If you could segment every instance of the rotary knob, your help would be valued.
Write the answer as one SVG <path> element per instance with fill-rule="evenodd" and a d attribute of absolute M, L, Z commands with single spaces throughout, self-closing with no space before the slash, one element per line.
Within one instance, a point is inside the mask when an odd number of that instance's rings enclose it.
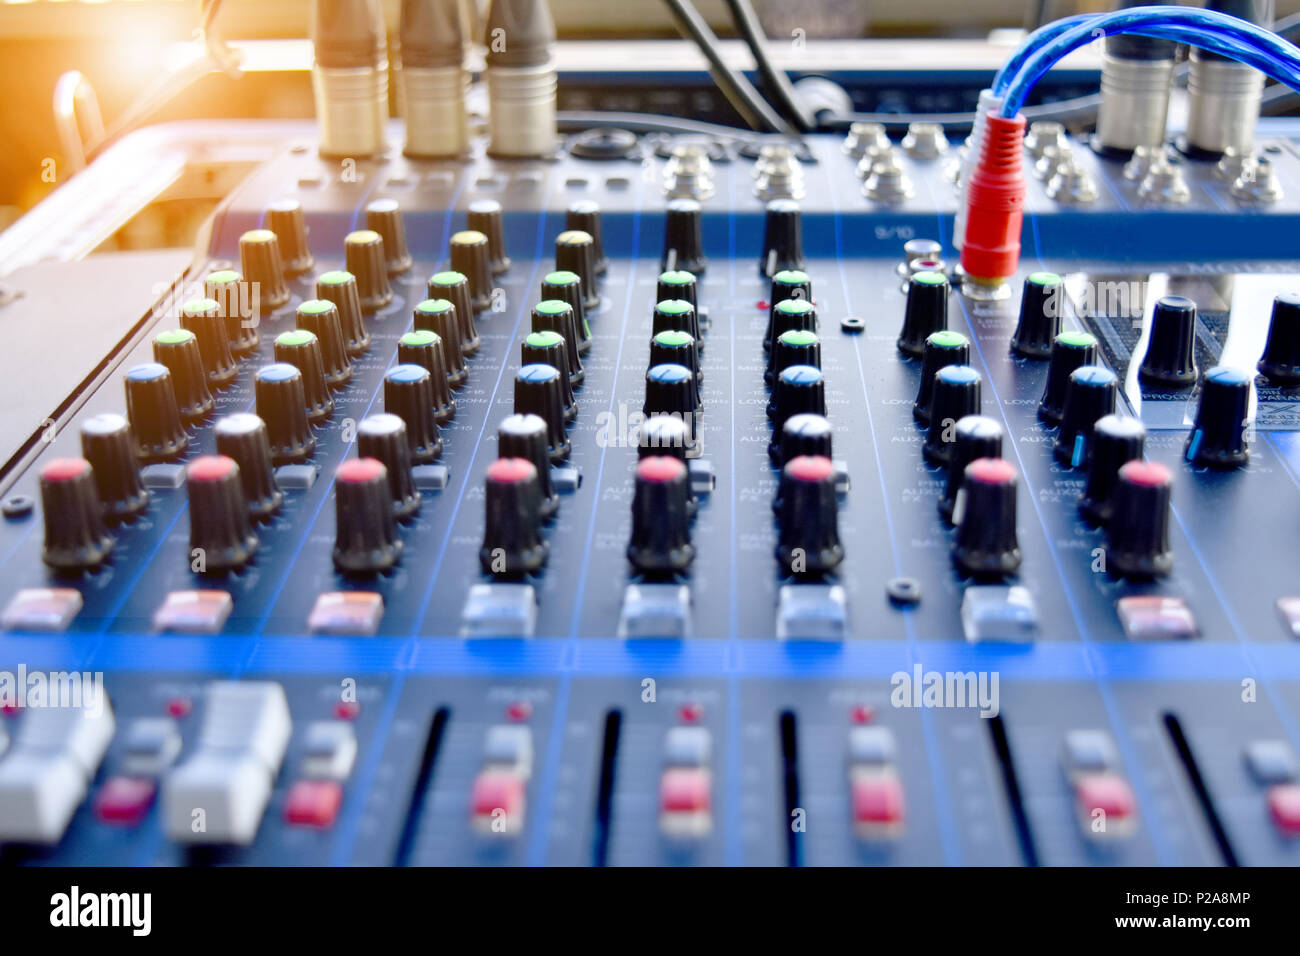
<path fill-rule="evenodd" d="M 46 464 L 40 472 L 40 491 L 45 522 L 45 533 L 42 558 L 45 563 L 56 570 L 71 572 L 96 567 L 108 557 L 114 543 L 104 524 L 103 509 L 96 486 L 92 466 L 87 460 L 79 458 L 56 458 Z"/>
<path fill-rule="evenodd" d="M 696 340 L 688 333 L 680 330 L 664 330 L 654 335 L 651 340 L 650 348 L 649 365 L 674 364 L 685 366 L 693 372 L 696 380 L 698 397 L 698 386 L 702 381 L 699 353 Z"/>
<path fill-rule="evenodd" d="M 590 350 L 592 343 L 592 335 L 583 299 L 581 279 L 575 272 L 558 270 L 545 275 L 541 285 L 541 301 L 559 300 L 568 303 L 573 310 L 578 339 L 577 355 L 584 355 Z"/>
<path fill-rule="evenodd" d="M 182 305 L 180 320 L 181 327 L 191 332 L 196 340 L 210 388 L 219 390 L 233 384 L 239 373 L 231 352 L 227 328 L 218 301 L 211 299 L 196 299 Z"/>
<path fill-rule="evenodd" d="M 967 465 L 953 514 L 957 530 L 953 548 L 953 560 L 964 574 L 980 577 L 994 577 L 1014 574 L 1021 564 L 1022 556 L 1018 543 L 1016 507 L 1017 475 L 1014 467 L 1002 459 L 980 458 Z"/>
<path fill-rule="evenodd" d="M 367 314 L 378 312 L 393 300 L 393 292 L 389 282 L 388 261 L 384 240 L 380 233 L 372 229 L 364 229 L 349 233 L 344 239 L 345 269 L 354 277 L 361 312 Z M 341 314 L 344 308 L 340 305 Z"/>
<path fill-rule="evenodd" d="M 284 272 L 289 275 L 297 275 L 308 271 L 314 266 L 314 259 L 308 244 L 308 233 L 301 204 L 295 199 L 282 199 L 272 203 L 268 209 L 267 224 L 277 238 Z"/>
<path fill-rule="evenodd" d="M 257 413 L 266 424 L 273 460 L 276 465 L 304 461 L 314 453 L 316 443 L 307 417 L 305 392 L 301 373 L 295 366 L 285 363 L 275 363 L 258 369 L 255 379 L 255 401 Z"/>
<path fill-rule="evenodd" d="M 467 225 L 469 230 L 480 232 L 488 238 L 489 264 L 491 275 L 499 275 L 504 273 L 509 269 L 510 261 L 506 251 L 502 206 L 498 201 L 491 199 L 479 199 L 470 203 L 467 214 Z"/>
<path fill-rule="evenodd" d="M 1266 344 L 1257 368 L 1272 384 L 1286 389 L 1300 384 L 1300 294 L 1288 293 L 1276 297 L 1273 303 Z"/>
<path fill-rule="evenodd" d="M 638 572 L 648 575 L 669 575 L 684 572 L 693 560 L 694 550 L 690 537 L 689 478 L 686 464 L 673 456 L 648 456 L 639 459 L 635 471 L 635 488 L 632 509 L 632 529 L 627 551 L 628 560 Z"/>
<path fill-rule="evenodd" d="M 1201 393 L 1194 426 L 1184 446 L 1185 459 L 1195 465 L 1216 468 L 1234 468 L 1245 464 L 1248 459 L 1249 410 L 1252 376 L 1243 371 L 1223 366 L 1215 366 L 1207 371 L 1201 386 Z"/>
<path fill-rule="evenodd" d="M 664 414 L 679 418 L 689 427 L 691 444 L 687 451 L 693 450 L 698 439 L 697 411 L 698 407 L 698 384 L 692 372 L 684 366 L 671 364 L 651 366 L 646 373 L 646 389 L 643 410 L 647 416 Z"/>
<path fill-rule="evenodd" d="M 800 413 L 792 416 L 783 424 L 780 443 L 780 458 L 773 463 L 782 468 L 796 457 L 805 456 L 832 458 L 833 444 L 833 429 L 830 423 L 824 416 L 810 413 Z M 772 502 L 772 508 L 779 515 L 782 507 L 781 484 Z"/>
<path fill-rule="evenodd" d="M 389 276 L 395 276 L 408 271 L 412 265 L 412 258 L 408 249 L 402 213 L 396 200 L 386 198 L 374 200 L 366 206 L 366 223 L 367 229 L 376 233 L 381 237 L 385 259 L 386 271 Z"/>
<path fill-rule="evenodd" d="M 595 271 L 597 275 L 604 275 L 608 269 L 608 260 L 604 251 L 602 229 L 602 217 L 599 205 L 593 200 L 577 200 L 571 204 L 566 211 L 566 231 L 570 230 L 583 232 L 591 236 Z"/>
<path fill-rule="evenodd" d="M 1115 411 L 1117 399 L 1117 377 L 1107 369 L 1092 364 L 1077 368 L 1071 375 L 1067 387 L 1060 427 L 1052 449 L 1058 461 L 1072 468 L 1082 467 L 1090 456 L 1095 424 L 1098 419 Z"/>
<path fill-rule="evenodd" d="M 391 493 L 393 515 L 399 521 L 409 518 L 418 512 L 422 496 L 415 486 L 411 472 L 412 461 L 407 427 L 402 418 L 390 413 L 380 413 L 365 417 L 357 427 L 358 453 L 362 459 L 376 459 L 385 465 Z"/>
<path fill-rule="evenodd" d="M 637 430 L 638 457 L 665 455 L 678 458 L 685 463 L 688 458 L 688 452 L 693 446 L 690 426 L 682 418 L 669 414 L 656 414 L 646 418 Z"/>
<path fill-rule="evenodd" d="M 665 271 L 658 276 L 656 284 L 656 302 L 676 299 L 680 299 L 690 303 L 693 309 L 699 312 L 698 283 L 695 275 L 684 270 Z"/>
<path fill-rule="evenodd" d="M 555 255 L 557 271 L 571 272 L 579 276 L 584 307 L 588 314 L 597 308 L 600 301 L 596 283 L 596 254 L 594 240 L 589 233 L 579 230 L 566 230 L 558 235 L 555 241 Z"/>
<path fill-rule="evenodd" d="M 975 370 L 968 366 L 955 365 L 942 368 L 935 375 L 931 406 L 931 416 L 923 451 L 924 459 L 932 465 L 947 466 L 951 456 L 955 424 L 967 415 L 979 415 L 981 407 L 981 378 Z"/>
<path fill-rule="evenodd" d="M 433 395 L 433 418 L 440 427 L 453 419 L 456 411 L 456 405 L 449 381 L 445 357 L 444 340 L 437 333 L 424 329 L 416 329 L 403 335 L 399 341 L 398 363 L 416 365 L 424 368 L 429 372 Z"/>
<path fill-rule="evenodd" d="M 1127 462 L 1142 458 L 1146 431 L 1139 419 L 1110 414 L 1095 422 L 1092 450 L 1088 462 L 1088 474 L 1085 489 L 1078 503 L 1079 510 L 1085 519 L 1095 525 L 1106 524 L 1111 514 L 1113 490 L 1117 482 L 1119 469 Z"/>
<path fill-rule="evenodd" d="M 476 327 L 475 312 L 470 281 L 464 273 L 453 270 L 436 273 L 428 280 L 427 293 L 429 299 L 449 301 L 454 307 L 454 314 L 459 330 L 460 351 L 465 356 L 470 356 L 476 353 L 481 345 L 481 339 Z"/>
<path fill-rule="evenodd" d="M 560 335 L 566 344 L 565 364 L 555 366 L 567 372 L 567 379 L 572 387 L 580 387 L 585 378 L 585 372 L 580 356 L 580 342 L 574 309 L 568 302 L 558 299 L 544 299 L 533 307 L 531 315 L 531 328 L 533 333 L 554 333 Z"/>
<path fill-rule="evenodd" d="M 1156 302 L 1152 316 L 1147 348 L 1139 369 L 1139 378 L 1144 385 L 1165 388 L 1184 387 L 1195 382 L 1197 374 L 1193 356 L 1196 320 L 1196 306 L 1191 300 L 1180 296 L 1164 296 Z"/>
<path fill-rule="evenodd" d="M 432 332 L 441 340 L 446 369 L 447 382 L 452 389 L 460 389 L 467 383 L 468 371 L 461 346 L 462 342 L 462 330 L 458 321 L 456 308 L 451 300 L 434 298 L 421 301 L 414 307 L 413 320 L 414 330 Z"/>
<path fill-rule="evenodd" d="M 521 365 L 538 364 L 547 365 L 563 371 L 568 365 L 568 349 L 564 337 L 553 331 L 530 332 L 521 345 Z M 578 410 L 570 376 L 562 373 L 559 377 L 563 404 L 565 421 L 570 424 L 577 418 Z"/>
<path fill-rule="evenodd" d="M 1066 332 L 1058 335 L 1053 342 L 1044 391 L 1037 410 L 1038 417 L 1049 425 L 1059 425 L 1070 376 L 1078 367 L 1095 365 L 1097 360 L 1097 339 L 1087 332 Z"/>
<path fill-rule="evenodd" d="M 498 456 L 502 458 L 520 458 L 531 462 L 537 470 L 540 500 L 539 513 L 543 520 L 550 520 L 559 509 L 559 497 L 551 475 L 547 423 L 538 416 L 530 414 L 512 414 L 502 421 L 498 428 Z"/>
<path fill-rule="evenodd" d="M 946 330 L 948 323 L 947 309 L 950 287 L 946 276 L 941 272 L 925 271 L 914 273 L 909 281 L 903 324 L 897 343 L 898 350 L 907 356 L 922 358 L 926 339 L 933 333 Z"/>
<path fill-rule="evenodd" d="M 153 341 L 153 353 L 155 361 L 166 366 L 170 370 L 179 409 L 184 421 L 191 423 L 206 419 L 214 411 L 215 403 L 208 385 L 208 380 L 195 334 L 187 329 L 175 329 L 162 332 Z"/>
<path fill-rule="evenodd" d="M 667 203 L 664 248 L 661 264 L 661 271 L 683 270 L 698 276 L 704 274 L 707 264 L 703 246 L 700 203 L 691 199 L 674 199 Z"/>
<path fill-rule="evenodd" d="M 488 237 L 480 231 L 469 229 L 453 234 L 450 241 L 449 255 L 451 270 L 465 276 L 467 281 L 471 308 L 473 313 L 485 311 L 491 305 L 493 290 L 490 247 Z"/>
<path fill-rule="evenodd" d="M 198 457 L 187 467 L 186 474 L 190 521 L 190 552 L 188 556 L 190 567 L 200 573 L 220 573 L 240 570 L 251 560 L 258 547 L 258 539 L 252 528 L 248 506 L 245 500 L 238 464 L 231 458 L 219 454 Z"/>
<path fill-rule="evenodd" d="M 770 338 L 767 343 L 769 351 L 773 351 L 777 339 L 787 331 L 805 331 L 815 333 L 818 328 L 816 312 L 812 302 L 803 298 L 790 298 L 775 304 L 769 312 L 769 328 Z"/>
<path fill-rule="evenodd" d="M 80 438 L 83 458 L 90 464 L 104 519 L 111 523 L 129 520 L 141 514 L 149 503 L 149 493 L 141 481 L 137 448 L 127 418 L 115 413 L 101 413 L 85 421 L 81 427 Z"/>
<path fill-rule="evenodd" d="M 184 429 L 170 371 L 160 363 L 147 363 L 133 367 L 125 375 L 125 389 L 127 412 L 136 440 L 140 459 L 145 462 L 155 462 L 181 457 L 189 446 L 189 437 Z"/>
<path fill-rule="evenodd" d="M 278 510 L 283 502 L 283 493 L 278 487 L 274 474 L 272 453 L 266 425 L 261 418 L 252 413 L 239 413 L 220 417 L 214 426 L 217 454 L 234 460 L 238 466 L 245 501 L 251 517 L 258 521 L 268 518 Z"/>
<path fill-rule="evenodd" d="M 764 379 L 771 385 L 784 369 L 793 365 L 806 365 L 821 368 L 821 347 L 819 339 L 814 332 L 804 329 L 789 329 L 779 334 L 769 355 L 769 366 Z M 787 301 L 783 306 L 792 304 Z"/>
<path fill-rule="evenodd" d="M 355 357 L 365 353 L 371 344 L 370 335 L 364 324 L 362 299 L 357 277 L 350 271 L 335 270 L 324 273 L 316 280 L 316 299 L 330 301 L 335 305 L 346 351 L 351 356 Z M 386 285 L 386 275 L 381 268 L 379 273 Z"/>
<path fill-rule="evenodd" d="M 798 576 L 814 576 L 831 572 L 842 562 L 844 555 L 838 528 L 838 502 L 835 489 L 835 470 L 830 458 L 818 456 L 799 456 L 789 460 L 782 469 L 779 493 L 780 509 L 778 513 L 779 535 L 776 557 L 784 572 Z"/>
<path fill-rule="evenodd" d="M 1035 360 L 1047 359 L 1050 355 L 1053 342 L 1061 330 L 1064 293 L 1064 287 L 1060 276 L 1049 272 L 1033 272 L 1024 281 L 1017 325 L 1010 342 L 1011 349 L 1016 355 Z"/>
<path fill-rule="evenodd" d="M 826 415 L 825 380 L 820 369 L 807 365 L 792 365 L 781 371 L 775 381 L 767 412 L 773 423 L 773 434 L 768 450 L 773 463 L 783 461 L 780 445 L 785 422 L 794 415 L 807 414 Z"/>
<path fill-rule="evenodd" d="M 285 281 L 285 274 L 279 242 L 275 233 L 268 229 L 254 229 L 241 235 L 239 241 L 240 271 L 244 278 L 257 293 L 260 309 L 263 314 L 271 312 L 288 302 L 290 293 Z"/>
<path fill-rule="evenodd" d="M 1120 467 L 1111 497 L 1111 516 L 1107 523 L 1107 543 L 1105 555 L 1108 570 L 1123 577 L 1146 578 L 1168 574 L 1172 568 L 1173 558 L 1169 540 L 1169 522 L 1171 502 L 1172 477 L 1168 469 L 1159 464 L 1137 460 L 1128 462 Z"/>
<path fill-rule="evenodd" d="M 303 329 L 295 329 L 280 334 L 274 342 L 274 355 L 276 362 L 288 363 L 298 368 L 302 376 L 306 409 L 309 422 L 321 423 L 333 414 L 334 405 L 325 377 L 320 342 L 313 332 Z"/>
<path fill-rule="evenodd" d="M 917 396 L 913 404 L 913 418 L 919 424 L 929 426 L 935 376 L 939 370 L 949 365 L 967 365 L 969 361 L 969 341 L 962 333 L 946 330 L 933 333 L 926 339 L 923 352 L 921 373 Z"/>
<path fill-rule="evenodd" d="M 669 330 L 686 332 L 702 347 L 697 311 L 687 300 L 664 300 L 655 304 L 652 317 L 652 335 Z"/>
<path fill-rule="evenodd" d="M 376 458 L 359 458 L 346 461 L 338 468 L 335 479 L 336 537 L 333 553 L 334 566 L 343 574 L 370 575 L 389 570 L 399 561 L 403 548 L 397 533 L 391 482 L 385 465 Z"/>
<path fill-rule="evenodd" d="M 238 271 L 231 270 L 218 270 L 209 274 L 204 281 L 204 298 L 217 301 L 226 326 L 230 350 L 233 356 L 243 356 L 256 351 L 260 343 L 260 337 L 257 328 L 261 313 L 260 302 L 255 302 L 249 285 Z"/>
<path fill-rule="evenodd" d="M 804 265 L 803 253 L 801 211 L 797 203 L 790 199 L 773 199 L 766 204 L 762 251 L 758 266 L 760 275 L 766 279 L 781 271 L 802 270 Z"/>
<path fill-rule="evenodd" d="M 480 553 L 480 564 L 485 573 L 498 577 L 517 577 L 539 570 L 546 561 L 548 547 L 541 535 L 541 495 L 537 468 L 528 459 L 508 457 L 497 459 L 489 464 L 486 475 L 486 509 L 484 538 Z"/>
<path fill-rule="evenodd" d="M 516 374 L 514 389 L 514 412 L 518 414 L 533 414 L 546 421 L 548 432 L 548 452 L 552 463 L 558 463 L 568 458 L 572 447 L 565 431 L 562 373 L 552 366 L 537 364 L 523 365 Z"/>
<path fill-rule="evenodd" d="M 417 464 L 426 464 L 435 461 L 442 453 L 442 441 L 433 413 L 434 404 L 433 387 L 429 371 L 421 365 L 399 364 L 388 370 L 384 382 L 384 409 L 405 421 L 411 460 Z"/>
<path fill-rule="evenodd" d="M 298 329 L 312 333 L 317 339 L 322 361 L 322 371 L 327 385 L 333 390 L 346 386 L 352 379 L 353 371 L 341 325 L 338 308 L 333 302 L 325 299 L 311 299 L 303 302 L 296 311 L 296 325 Z"/>
<path fill-rule="evenodd" d="M 1004 429 L 996 420 L 982 415 L 969 415 L 958 420 L 954 428 L 951 456 L 947 466 L 945 486 L 938 503 L 938 509 L 944 521 L 951 524 L 958 494 L 964 484 L 966 467 L 973 461 L 983 458 L 1001 459 Z"/>
<path fill-rule="evenodd" d="M 764 339 L 764 349 L 770 349 L 775 339 L 774 328 L 774 312 L 780 303 L 790 300 L 800 300 L 815 304 L 812 292 L 811 280 L 807 274 L 799 270 L 786 270 L 775 274 L 771 279 L 768 303 L 768 321 Z"/>

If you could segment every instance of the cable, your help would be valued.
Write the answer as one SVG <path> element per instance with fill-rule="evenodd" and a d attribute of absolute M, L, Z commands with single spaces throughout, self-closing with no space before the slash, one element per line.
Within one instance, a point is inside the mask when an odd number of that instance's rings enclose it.
<path fill-rule="evenodd" d="M 594 111 L 559 111 L 556 117 L 561 131 L 580 131 L 593 128 L 618 128 L 640 133 L 652 133 L 657 132 L 725 138 L 748 144 L 756 144 L 762 142 L 768 134 L 756 133 L 718 124 L 682 118 L 643 113 Z"/>
<path fill-rule="evenodd" d="M 751 51 L 764 86 L 775 108 L 801 132 L 809 132 L 816 128 L 816 123 L 810 112 L 800 103 L 785 71 L 777 69 L 768 57 L 766 49 L 766 37 L 756 14 L 749 0 L 724 0 L 731 13 L 733 22 Z"/>
<path fill-rule="evenodd" d="M 743 74 L 733 70 L 724 62 L 718 49 L 717 38 L 689 0 L 666 0 L 680 33 L 694 41 L 709 62 L 711 73 L 720 90 L 749 126 L 754 130 L 775 131 L 793 136 L 797 135 L 785 120 L 773 110 Z"/>

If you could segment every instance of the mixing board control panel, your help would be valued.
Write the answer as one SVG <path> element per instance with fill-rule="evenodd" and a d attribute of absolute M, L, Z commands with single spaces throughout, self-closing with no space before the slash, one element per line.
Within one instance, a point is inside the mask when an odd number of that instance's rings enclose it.
<path fill-rule="evenodd" d="M 966 282 L 952 250 L 956 149 L 928 128 L 888 145 L 872 130 L 808 137 L 805 150 L 767 141 L 581 134 L 552 159 L 413 160 L 393 149 L 372 160 L 321 158 L 308 124 L 260 127 L 275 148 L 219 210 L 197 260 L 126 341 L 56 429 L 4 477 L 0 549 L 0 665 L 9 679 L 0 726 L 0 856 L 21 863 L 585 864 L 1293 864 L 1300 860 L 1300 589 L 1286 550 L 1299 509 L 1300 261 L 1284 258 L 1300 219 L 1300 155 L 1286 123 L 1261 133 L 1268 168 L 1247 182 L 1194 160 L 1135 173 L 1044 126 L 1031 131 L 1025 160 L 1042 168 L 1028 189 L 1021 273 L 997 289 Z M 82 710 L 43 708 L 34 694 L 94 693 L 102 674 L 104 695 Z M 212 125 L 211 136 L 237 138 L 249 124 Z M 57 342 L 21 361 L 60 362 Z"/>

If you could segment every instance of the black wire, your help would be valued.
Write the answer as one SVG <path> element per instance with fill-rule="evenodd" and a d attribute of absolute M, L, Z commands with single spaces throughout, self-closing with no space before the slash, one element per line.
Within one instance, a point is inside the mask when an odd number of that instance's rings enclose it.
<path fill-rule="evenodd" d="M 810 112 L 798 100 L 786 72 L 775 67 L 767 54 L 765 36 L 758 18 L 749 0 L 725 0 L 735 26 L 749 48 L 754 59 L 765 89 L 774 107 L 800 132 L 808 132 L 816 128 L 816 122 Z"/>
<path fill-rule="evenodd" d="M 689 0 L 665 0 L 672 14 L 679 31 L 694 42 L 709 62 L 711 74 L 720 90 L 749 126 L 754 130 L 776 131 L 791 135 L 796 133 L 781 116 L 777 114 L 743 75 L 731 69 L 723 60 L 717 45 L 717 38 Z"/>

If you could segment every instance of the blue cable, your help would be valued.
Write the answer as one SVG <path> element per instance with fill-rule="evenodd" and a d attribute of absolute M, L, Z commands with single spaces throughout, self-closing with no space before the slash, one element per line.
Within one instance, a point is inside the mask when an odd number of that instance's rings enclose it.
<path fill-rule="evenodd" d="M 1006 88 L 1000 115 L 1010 118 L 1018 113 L 1030 89 L 1053 65 L 1070 52 L 1095 40 L 1099 34 L 1134 33 L 1188 43 L 1223 55 L 1253 67 L 1285 85 L 1300 89 L 1300 50 L 1263 28 L 1234 17 L 1208 10 L 1163 6 L 1124 9 L 1088 19 L 1059 32 L 1049 31 L 1050 39 L 1023 60 L 1021 67 Z"/>
<path fill-rule="evenodd" d="M 1028 36 L 996 74 L 991 87 L 994 93 L 1000 97 L 1004 95 L 1008 85 L 1018 73 L 1027 59 L 1045 43 L 1055 38 L 1072 27 L 1085 22 L 1090 22 L 1098 15 L 1094 13 L 1069 16 L 1052 22 L 1041 27 Z"/>

